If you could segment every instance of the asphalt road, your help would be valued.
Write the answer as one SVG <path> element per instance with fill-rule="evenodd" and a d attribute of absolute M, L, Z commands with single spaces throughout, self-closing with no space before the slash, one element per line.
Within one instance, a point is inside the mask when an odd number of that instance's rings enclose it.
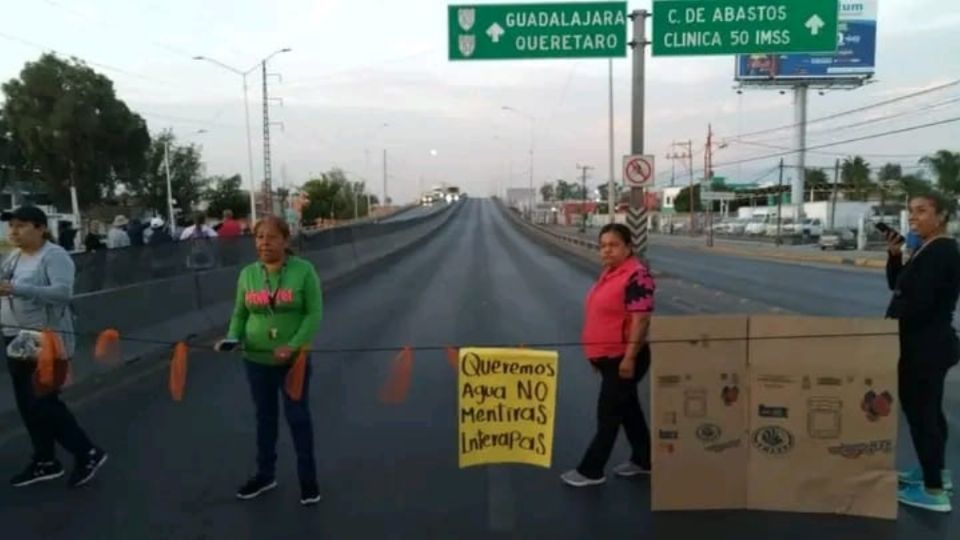
<path fill-rule="evenodd" d="M 441 204 L 437 204 L 429 206 L 420 205 L 410 209 L 380 220 L 381 223 L 388 223 L 404 221 L 430 215 L 443 209 L 447 205 Z"/>
<path fill-rule="evenodd" d="M 854 316 L 883 317 L 890 295 L 883 271 L 826 265 L 789 263 L 724 255 L 654 244 L 650 252 L 651 265 L 658 270 L 679 278 L 700 284 L 705 287 L 760 301 L 798 313 L 825 316 Z"/>
<path fill-rule="evenodd" d="M 194 351 L 185 401 L 176 405 L 168 400 L 164 375 L 149 376 L 87 401 L 77 409 L 82 422 L 112 457 L 94 483 L 80 491 L 68 491 L 60 481 L 18 490 L 0 486 L 0 529 L 3 539 L 163 539 L 372 538 L 676 538 L 693 535 L 715 539 L 952 538 L 960 528 L 960 519 L 902 511 L 898 523 L 828 516 L 748 512 L 650 513 L 648 480 L 613 480 L 599 489 L 575 490 L 561 485 L 557 475 L 577 462 L 593 430 L 597 380 L 575 347 L 562 348 L 552 470 L 515 466 L 457 469 L 455 374 L 440 351 L 416 353 L 412 387 L 406 403 L 387 407 L 376 400 L 394 352 L 333 353 L 315 357 L 311 393 L 324 503 L 312 508 L 299 507 L 293 453 L 285 426 L 280 431 L 279 489 L 255 501 L 238 502 L 232 494 L 253 467 L 254 415 L 238 358 Z M 316 345 L 321 348 L 398 348 L 407 345 L 475 345 L 577 342 L 582 299 L 594 276 L 532 242 L 513 228 L 490 202 L 471 200 L 451 224 L 402 260 L 327 297 L 325 320 Z M 659 313 L 767 311 L 777 307 L 667 276 L 659 281 Z M 28 457 L 28 443 L 22 435 L 0 444 L 0 465 L 12 474 Z M 950 455 L 960 457 L 960 446 L 953 441 Z M 621 446 L 614 457 L 614 463 L 628 454 Z"/>

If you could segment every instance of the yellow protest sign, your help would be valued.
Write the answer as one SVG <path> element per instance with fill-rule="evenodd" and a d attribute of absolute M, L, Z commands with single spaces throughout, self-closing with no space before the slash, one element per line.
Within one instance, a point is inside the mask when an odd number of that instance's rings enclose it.
<path fill-rule="evenodd" d="M 459 452 L 459 464 L 461 468 L 490 463 L 522 463 L 549 468 L 551 464 L 555 413 L 558 366 L 558 353 L 523 349 L 496 349 L 466 348 L 460 350 L 458 384 Z"/>

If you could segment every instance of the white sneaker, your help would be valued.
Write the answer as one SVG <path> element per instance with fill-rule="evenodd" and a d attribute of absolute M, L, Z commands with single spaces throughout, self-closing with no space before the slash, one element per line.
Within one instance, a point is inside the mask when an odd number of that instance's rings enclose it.
<path fill-rule="evenodd" d="M 651 474 L 651 471 L 637 465 L 631 461 L 628 461 L 616 466 L 613 470 L 616 475 L 622 477 L 631 477 L 641 475 L 647 475 Z"/>
<path fill-rule="evenodd" d="M 568 485 L 575 487 L 583 487 L 600 485 L 606 482 L 606 477 L 601 477 L 597 479 L 591 479 L 584 476 L 574 469 L 566 472 L 561 475 L 561 480 Z"/>

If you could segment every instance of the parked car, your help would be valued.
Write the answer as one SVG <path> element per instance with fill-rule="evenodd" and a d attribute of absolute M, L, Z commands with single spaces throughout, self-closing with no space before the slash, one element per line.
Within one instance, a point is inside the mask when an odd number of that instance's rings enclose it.
<path fill-rule="evenodd" d="M 753 236 L 757 236 L 765 234 L 766 228 L 766 221 L 762 220 L 750 220 L 746 225 L 744 229 L 745 234 Z"/>
<path fill-rule="evenodd" d="M 780 221 L 780 235 L 783 236 L 798 234 L 797 228 L 793 219 L 794 218 L 782 218 Z M 778 232 L 778 224 L 775 218 L 765 224 L 765 236 L 776 237 Z"/>
<path fill-rule="evenodd" d="M 821 250 L 833 249 L 837 250 L 856 249 L 857 245 L 857 241 L 855 233 L 848 229 L 833 230 L 823 231 L 820 236 L 818 244 Z"/>
<path fill-rule="evenodd" d="M 823 225 L 821 220 L 817 218 L 807 218 L 803 220 L 802 229 L 802 234 L 806 236 L 815 237 L 820 237 L 823 232 Z"/>

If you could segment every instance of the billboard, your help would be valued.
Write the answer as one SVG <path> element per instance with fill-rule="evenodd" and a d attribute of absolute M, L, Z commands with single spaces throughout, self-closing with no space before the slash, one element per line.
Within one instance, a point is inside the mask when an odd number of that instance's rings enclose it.
<path fill-rule="evenodd" d="M 838 0 L 839 14 L 838 47 L 836 53 L 802 54 L 768 54 L 738 55 L 736 59 L 736 80 L 741 82 L 760 81 L 791 81 L 805 79 L 839 79 L 866 78 L 873 75 L 875 69 L 877 0 Z"/>

